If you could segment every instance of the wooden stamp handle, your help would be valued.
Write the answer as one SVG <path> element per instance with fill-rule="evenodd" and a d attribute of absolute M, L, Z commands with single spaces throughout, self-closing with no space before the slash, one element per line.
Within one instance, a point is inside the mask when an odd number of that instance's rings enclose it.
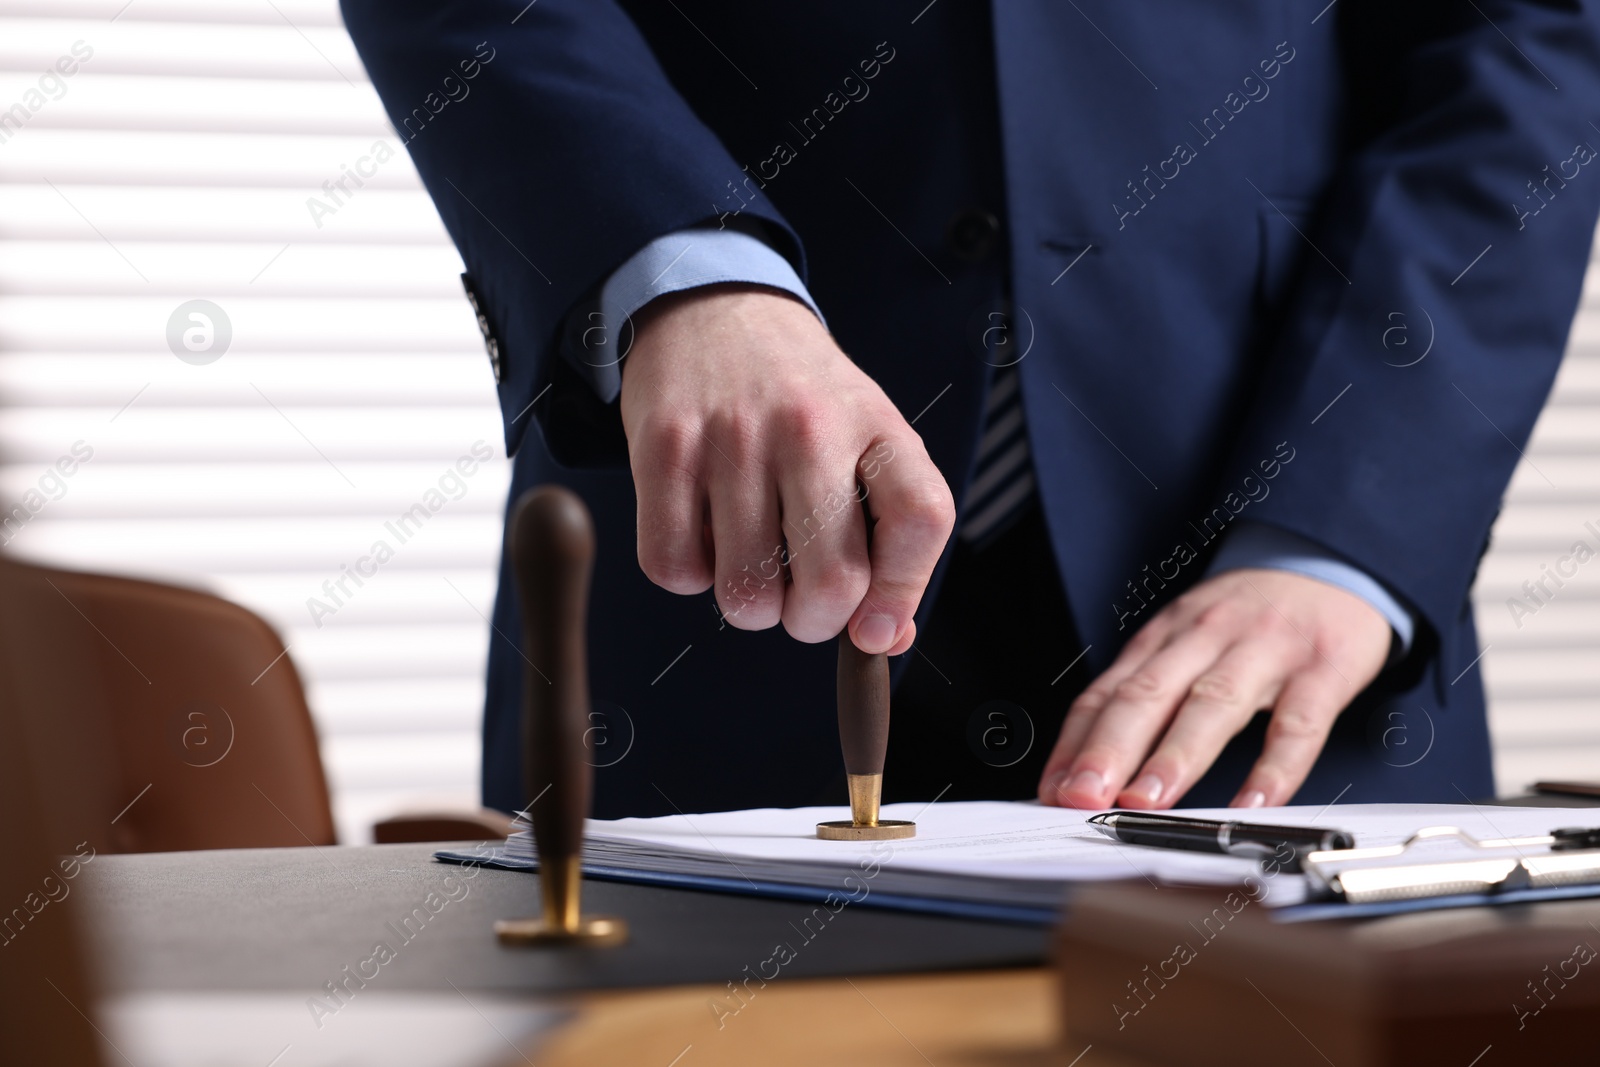
<path fill-rule="evenodd" d="M 838 637 L 837 696 L 838 722 L 846 772 L 850 775 L 879 775 L 883 773 L 887 751 L 890 705 L 890 671 L 886 654 L 868 654 L 858 649 L 846 630 Z"/>
<path fill-rule="evenodd" d="M 578 496 L 564 487 L 549 485 L 527 491 L 515 505 L 508 542 L 521 606 L 525 653 L 523 727 L 525 745 L 524 784 L 542 869 L 573 861 L 581 854 L 585 818 L 590 808 L 593 768 L 586 758 L 584 740 L 590 709 L 585 635 L 589 589 L 595 551 L 595 534 L 590 512 Z"/>

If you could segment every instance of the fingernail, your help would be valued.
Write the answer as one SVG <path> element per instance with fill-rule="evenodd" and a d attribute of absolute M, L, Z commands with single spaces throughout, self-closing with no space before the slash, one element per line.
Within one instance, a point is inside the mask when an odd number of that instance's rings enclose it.
<path fill-rule="evenodd" d="M 867 615 L 858 626 L 856 637 L 858 645 L 865 651 L 874 654 L 887 651 L 894 643 L 898 634 L 898 628 L 893 619 L 885 615 Z"/>
<path fill-rule="evenodd" d="M 1091 770 L 1080 770 L 1070 781 L 1061 792 L 1070 793 L 1089 798 L 1098 803 L 1105 790 L 1105 781 L 1099 773 Z"/>
<path fill-rule="evenodd" d="M 1146 773 L 1140 777 L 1126 790 L 1126 794 L 1135 797 L 1142 797 L 1142 803 L 1148 805 L 1155 804 L 1160 798 L 1164 788 L 1164 783 L 1160 777 L 1152 773 Z"/>
<path fill-rule="evenodd" d="M 1237 799 L 1235 806 L 1246 808 L 1257 808 L 1265 806 L 1266 798 L 1264 793 L 1258 789 L 1243 794 Z"/>

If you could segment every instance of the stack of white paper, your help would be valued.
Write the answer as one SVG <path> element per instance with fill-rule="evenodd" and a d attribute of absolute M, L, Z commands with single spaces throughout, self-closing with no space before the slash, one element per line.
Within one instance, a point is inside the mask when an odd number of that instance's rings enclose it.
<path fill-rule="evenodd" d="M 1068 884 L 1139 877 L 1160 884 L 1220 885 L 1250 882 L 1252 896 L 1277 906 L 1305 900 L 1304 876 L 1268 870 L 1245 858 L 1123 845 L 1085 824 L 1090 812 L 1045 807 L 1032 802 L 948 802 L 885 805 L 882 818 L 915 820 L 918 831 L 913 839 L 875 842 L 826 841 L 815 838 L 815 823 L 849 817 L 841 808 L 767 809 L 588 822 L 584 868 L 601 875 L 713 885 L 762 893 L 787 885 L 857 903 L 873 895 L 912 898 L 974 907 L 1058 909 Z M 1451 825 L 1481 839 L 1543 834 L 1556 827 L 1600 823 L 1597 809 L 1529 808 L 1403 804 L 1254 809 L 1184 809 L 1182 815 L 1340 829 L 1353 833 L 1360 847 L 1401 843 L 1422 827 Z M 533 857 L 532 837 L 525 829 L 508 840 L 504 858 L 521 866 Z"/>

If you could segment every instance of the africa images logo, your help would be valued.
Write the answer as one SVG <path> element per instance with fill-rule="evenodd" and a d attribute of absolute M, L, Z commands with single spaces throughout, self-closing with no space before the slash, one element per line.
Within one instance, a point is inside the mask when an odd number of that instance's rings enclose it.
<path fill-rule="evenodd" d="M 226 352 L 232 341 L 232 325 L 228 315 L 214 302 L 203 299 L 193 299 L 182 304 L 173 310 L 166 324 L 166 339 L 169 348 L 177 358 L 192 365 L 201 366 L 214 362 Z"/>

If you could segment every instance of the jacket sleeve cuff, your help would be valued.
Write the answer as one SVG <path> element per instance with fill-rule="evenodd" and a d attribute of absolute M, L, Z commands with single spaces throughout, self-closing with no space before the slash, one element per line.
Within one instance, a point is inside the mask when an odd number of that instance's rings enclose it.
<path fill-rule="evenodd" d="M 615 270 L 602 286 L 597 312 L 591 303 L 586 311 L 591 321 L 574 325 L 583 327 L 584 343 L 565 348 L 571 362 L 603 402 L 610 403 L 621 393 L 621 363 L 633 338 L 631 315 L 651 301 L 666 294 L 723 282 L 759 284 L 790 293 L 809 307 L 820 319 L 824 318 L 789 260 L 756 236 L 730 229 L 695 228 L 676 231 L 652 240 Z"/>
<path fill-rule="evenodd" d="M 1415 631 L 1414 617 L 1388 590 L 1364 571 L 1313 541 L 1265 523 L 1241 522 L 1226 537 L 1208 569 L 1207 576 L 1242 568 L 1262 568 L 1288 571 L 1324 582 L 1360 597 L 1376 610 L 1390 623 L 1398 647 L 1391 659 L 1396 659 L 1410 650 Z"/>

